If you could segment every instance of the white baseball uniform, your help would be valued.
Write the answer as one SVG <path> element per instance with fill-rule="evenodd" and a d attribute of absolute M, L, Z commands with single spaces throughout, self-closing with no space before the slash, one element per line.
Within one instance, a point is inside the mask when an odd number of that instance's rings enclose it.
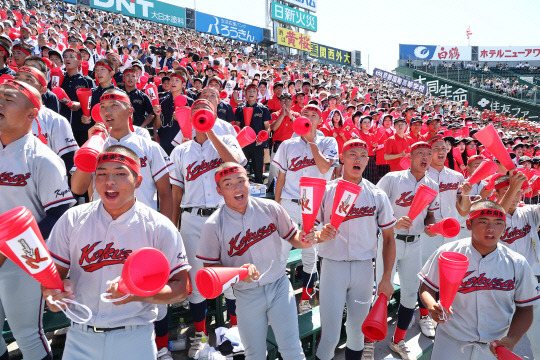
<path fill-rule="evenodd" d="M 540 300 L 540 293 L 536 288 L 536 282 L 530 267 L 524 257 L 499 243 L 496 250 L 487 255 L 483 256 L 473 247 L 470 237 L 443 245 L 431 256 L 418 275 L 421 281 L 435 291 L 439 291 L 439 271 L 438 258 L 441 253 L 447 251 L 453 251 L 466 255 L 469 260 L 469 266 L 452 304 L 453 314 L 450 321 L 438 325 L 433 350 L 433 357 L 444 360 L 460 358 L 467 359 L 493 359 L 493 355 L 488 351 L 489 343 L 506 335 L 510 325 L 516 307 L 532 305 Z M 477 346 L 483 349 L 478 352 Z"/>
<path fill-rule="evenodd" d="M 246 359 L 250 360 L 266 358 L 266 342 L 268 323 L 272 326 L 280 352 L 284 359 L 305 359 L 300 342 L 294 293 L 285 271 L 285 264 L 280 261 L 282 245 L 282 239 L 288 240 L 295 235 L 297 228 L 282 206 L 271 200 L 251 197 L 244 215 L 225 205 L 212 214 L 203 227 L 197 257 L 205 263 L 219 263 L 226 267 L 239 267 L 245 264 L 254 264 L 262 276 L 260 280 L 249 283 L 242 281 L 233 285 L 234 293 L 236 297 L 238 327 L 245 350 Z"/>
<path fill-rule="evenodd" d="M 39 109 L 37 120 L 41 129 L 41 133 L 47 141 L 47 146 L 59 156 L 61 156 L 69 152 L 76 151 L 80 148 L 74 138 L 72 129 L 67 119 L 58 113 L 51 110 L 44 106 Z M 38 136 L 38 125 L 35 119 L 32 124 L 32 133 L 36 136 Z"/>
<path fill-rule="evenodd" d="M 378 229 L 385 229 L 393 227 L 396 221 L 388 196 L 365 178 L 359 184 L 362 190 L 340 226 L 336 239 L 319 244 L 319 254 L 322 258 L 319 301 L 322 327 L 321 337 L 317 350 L 317 357 L 322 360 L 334 358 L 335 349 L 339 341 L 344 305 L 347 304 L 347 319 L 346 324 L 347 340 L 346 347 L 357 352 L 364 348 L 364 336 L 361 330 L 363 322 L 369 311 L 373 292 L 373 260 L 376 256 L 377 250 L 377 239 Z M 316 221 L 326 224 L 330 223 L 338 179 L 327 185 Z"/>
<path fill-rule="evenodd" d="M 216 135 L 230 135 L 236 138 L 237 134 L 235 130 L 233 126 L 229 123 L 216 117 L 215 123 L 212 129 Z M 181 144 L 184 137 L 181 131 L 174 137 L 172 143 L 175 147 Z M 193 128 L 192 132 L 192 136 L 195 136 L 195 131 Z"/>
<path fill-rule="evenodd" d="M 200 303 L 205 300 L 200 294 L 196 287 L 195 276 L 198 270 L 204 267 L 202 261 L 196 258 L 198 246 L 200 242 L 201 230 L 209 215 L 200 215 L 200 209 L 217 209 L 223 202 L 223 198 L 216 192 L 215 171 L 223 162 L 211 140 L 207 139 L 202 145 L 193 140 L 188 141 L 176 147 L 171 154 L 171 160 L 175 167 L 170 174 L 170 181 L 173 186 L 178 186 L 183 189 L 183 193 L 181 205 L 182 210 L 180 232 L 184 241 L 189 262 L 192 267 L 189 273 L 193 291 L 188 300 L 195 304 Z M 225 135 L 220 138 L 233 152 L 239 156 L 239 163 L 244 164 L 246 159 L 235 137 L 229 135 Z M 230 290 L 226 295 L 228 299 L 235 299 Z"/>
<path fill-rule="evenodd" d="M 63 359 L 111 359 L 121 354 L 127 358 L 155 359 L 157 351 L 153 337 L 153 323 L 157 317 L 157 305 L 137 301 L 118 306 L 100 300 L 100 294 L 106 292 L 108 286 L 107 281 L 112 280 L 121 275 L 124 262 L 133 251 L 143 247 L 150 247 L 158 249 L 167 257 L 170 267 L 170 277 L 183 270 L 190 270 L 180 234 L 171 222 L 166 217 L 139 201 L 117 219 L 113 219 L 103 206 L 101 200 L 72 208 L 61 217 L 53 229 L 48 246 L 56 264 L 69 269 L 76 301 L 89 307 L 93 314 L 89 322 L 83 325 L 73 325 L 67 335 Z M 95 328 L 109 329 L 101 333 L 96 333 Z M 75 305 L 72 309 L 76 314 L 80 311 Z"/>
<path fill-rule="evenodd" d="M 424 230 L 424 220 L 428 212 L 436 212 L 439 208 L 439 197 L 437 196 L 414 220 L 412 226 L 409 230 L 401 229 L 394 229 L 396 242 L 396 261 L 393 268 L 391 278 L 393 279 L 397 268 L 400 282 L 401 294 L 400 304 L 409 309 L 414 309 L 417 300 L 418 282 L 416 276 L 422 267 L 421 258 L 421 250 L 419 236 Z M 390 172 L 383 176 L 377 185 L 381 189 L 388 195 L 391 204 L 394 211 L 394 216 L 398 219 L 407 215 L 414 198 L 419 185 L 423 184 L 438 192 L 438 185 L 426 174 L 418 182 L 409 169 L 401 171 Z M 382 247 L 382 237 L 380 237 L 377 253 L 376 280 L 378 284 L 381 281 L 383 273 L 383 266 Z M 405 240 L 404 236 L 411 236 Z"/>
<path fill-rule="evenodd" d="M 0 143 L 0 214 L 19 206 L 24 206 L 30 210 L 38 223 L 46 216 L 46 210 L 62 205 L 76 203 L 67 183 L 66 169 L 63 162 L 55 153 L 32 134 L 28 134 L 6 146 Z M 8 259 L 0 268 L 0 328 L 3 328 L 4 320 L 8 319 L 10 327 L 24 357 L 30 359 L 42 359 L 51 351 L 43 331 L 41 323 L 42 302 L 40 284 L 17 265 Z M 6 351 L 6 344 L 2 338 L 0 344 L 0 355 Z"/>

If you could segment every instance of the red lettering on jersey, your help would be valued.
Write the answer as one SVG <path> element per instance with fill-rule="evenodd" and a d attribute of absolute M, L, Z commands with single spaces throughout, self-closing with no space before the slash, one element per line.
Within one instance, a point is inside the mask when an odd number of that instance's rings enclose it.
<path fill-rule="evenodd" d="M 367 206 L 359 208 L 355 207 L 354 204 L 353 204 L 344 221 L 350 220 L 356 218 L 364 217 L 369 216 L 375 216 L 376 206 Z"/>
<path fill-rule="evenodd" d="M 241 232 L 231 239 L 229 243 L 230 247 L 228 253 L 229 256 L 240 256 L 244 254 L 250 247 L 277 231 L 276 227 L 272 222 L 270 225 L 261 227 L 256 231 L 252 233 L 250 229 L 246 230 L 246 234 L 239 240 Z"/>
<path fill-rule="evenodd" d="M 13 172 L 4 172 L 0 174 L 0 185 L 13 186 L 24 186 L 28 185 L 26 180 L 30 178 L 31 174 L 30 172 L 25 174 L 18 174 L 14 175 Z"/>
<path fill-rule="evenodd" d="M 316 166 L 315 160 L 312 158 L 307 158 L 307 156 L 304 156 L 303 159 L 299 160 L 301 156 L 294 158 L 293 158 L 290 165 L 288 169 L 292 171 L 297 171 L 307 167 L 314 166 Z"/>
<path fill-rule="evenodd" d="M 501 236 L 500 240 L 508 244 L 511 244 L 517 240 L 525 237 L 529 234 L 531 230 L 531 227 L 528 223 L 527 225 L 520 229 L 519 229 L 515 227 L 507 227 L 505 233 Z"/>
<path fill-rule="evenodd" d="M 459 186 L 459 183 L 457 182 L 455 183 L 440 183 L 439 186 L 439 192 L 447 191 L 452 190 L 457 190 Z"/>
<path fill-rule="evenodd" d="M 515 288 L 515 280 L 505 280 L 501 278 L 493 277 L 495 278 L 489 278 L 485 277 L 485 273 L 483 273 L 478 276 L 474 276 L 467 279 L 467 277 L 474 271 L 470 271 L 466 273 L 458 291 L 459 292 L 464 294 L 476 291 L 487 290 L 491 290 L 510 291 Z"/>
<path fill-rule="evenodd" d="M 401 194 L 399 198 L 395 201 L 396 205 L 404 207 L 410 207 L 413 201 L 415 195 L 413 193 L 411 196 L 412 191 L 408 191 Z"/>
<path fill-rule="evenodd" d="M 199 165 L 194 165 L 198 162 L 196 161 L 188 165 L 186 169 L 187 170 L 186 181 L 192 181 L 196 179 L 203 174 L 220 166 L 223 162 L 222 158 L 211 159 L 208 163 L 204 158 Z"/>
<path fill-rule="evenodd" d="M 79 260 L 79 265 L 87 272 L 93 272 L 106 266 L 124 263 L 127 258 L 132 252 L 132 250 L 120 249 L 113 249 L 113 242 L 107 244 L 104 249 L 94 251 L 97 245 L 101 243 L 101 240 L 91 245 L 87 245 L 81 249 L 81 256 Z"/>

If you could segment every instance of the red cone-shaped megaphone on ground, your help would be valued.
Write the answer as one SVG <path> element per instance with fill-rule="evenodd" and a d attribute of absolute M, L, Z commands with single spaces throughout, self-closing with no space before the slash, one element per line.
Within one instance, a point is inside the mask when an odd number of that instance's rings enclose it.
<path fill-rule="evenodd" d="M 81 109 L 84 115 L 89 117 L 91 114 L 91 107 L 90 109 L 91 102 L 90 100 L 92 93 L 91 89 L 83 88 L 79 89 L 77 89 L 76 92 L 78 99 L 80 103 Z"/>
<path fill-rule="evenodd" d="M 146 92 L 147 94 L 150 98 L 152 106 L 154 106 L 159 105 L 159 101 L 158 94 L 157 86 L 153 84 L 148 84 L 146 88 Z"/>
<path fill-rule="evenodd" d="M 332 213 L 331 218 L 331 224 L 337 229 L 349 212 L 361 191 L 361 187 L 357 185 L 347 181 L 340 179 L 338 182 L 334 198 Z"/>
<path fill-rule="evenodd" d="M 83 145 L 74 155 L 74 163 L 77 168 L 82 171 L 87 173 L 91 173 L 95 172 L 96 168 L 96 161 L 99 154 L 103 151 L 106 135 L 103 131 L 96 131 Z"/>
<path fill-rule="evenodd" d="M 445 218 L 437 223 L 429 226 L 429 230 L 434 233 L 441 235 L 446 238 L 452 238 L 458 235 L 461 229 L 461 227 L 459 223 L 456 219 L 452 218 Z"/>
<path fill-rule="evenodd" d="M 242 148 L 256 141 L 256 136 L 255 132 L 251 127 L 247 126 L 246 126 L 239 132 L 236 138 L 239 144 Z"/>
<path fill-rule="evenodd" d="M 97 104 L 96 104 L 92 107 L 91 114 L 92 119 L 96 122 L 103 122 L 100 112 L 100 103 L 99 103 Z"/>
<path fill-rule="evenodd" d="M 72 106 L 72 102 L 63 89 L 59 87 L 56 87 L 52 89 L 52 92 L 57 96 L 59 101 L 69 107 Z"/>
<path fill-rule="evenodd" d="M 196 131 L 204 133 L 212 129 L 215 123 L 215 116 L 213 112 L 209 110 L 205 109 L 198 109 L 193 113 L 192 118 L 192 126 Z"/>
<path fill-rule="evenodd" d="M 247 106 L 243 107 L 243 114 L 244 118 L 245 126 L 250 126 L 253 114 L 253 108 L 251 107 L 245 107 Z"/>
<path fill-rule="evenodd" d="M 408 217 L 413 221 L 431 202 L 437 195 L 437 191 L 434 190 L 423 184 L 420 184 L 414 197 L 413 201 L 409 210 Z"/>
<path fill-rule="evenodd" d="M 267 131 L 265 130 L 263 130 L 259 132 L 257 136 L 257 142 L 261 143 L 267 141 L 269 137 L 269 135 Z"/>
<path fill-rule="evenodd" d="M 84 76 L 88 76 L 89 69 L 89 65 L 88 61 L 83 61 L 82 60 L 81 65 L 82 72 Z"/>
<path fill-rule="evenodd" d="M 303 230 L 307 233 L 309 233 L 313 227 L 320 207 L 325 190 L 326 184 L 326 180 L 324 179 L 308 177 L 301 177 L 300 180 L 301 210 L 302 216 Z"/>
<path fill-rule="evenodd" d="M 370 339 L 377 341 L 381 341 L 385 339 L 387 335 L 387 302 L 388 300 L 385 294 L 380 294 L 377 300 L 362 324 L 362 331 L 365 336 Z"/>
<path fill-rule="evenodd" d="M 185 107 L 187 103 L 187 98 L 183 95 L 179 95 L 174 98 L 175 109 L 176 108 L 181 107 Z"/>
<path fill-rule="evenodd" d="M 147 247 L 138 249 L 129 255 L 124 264 L 120 280 L 118 282 L 118 290 L 126 294 L 132 294 L 138 296 L 153 296 L 163 289 L 169 280 L 170 268 L 169 263 L 165 255 L 160 251 L 154 248 Z"/>
<path fill-rule="evenodd" d="M 484 160 L 478 167 L 470 177 L 467 181 L 472 185 L 473 185 L 479 182 L 496 173 L 498 169 L 498 165 L 494 161 L 490 160 Z"/>
<path fill-rule="evenodd" d="M 509 171 L 516 168 L 516 167 L 507 151 L 498 135 L 496 130 L 492 123 L 473 135 L 474 138 L 479 140 L 493 155 L 494 157 L 498 159 L 503 166 Z"/>
<path fill-rule="evenodd" d="M 53 88 L 60 87 L 62 84 L 64 79 L 64 75 L 62 70 L 58 67 L 53 67 L 50 72 L 51 80 L 51 87 Z"/>
<path fill-rule="evenodd" d="M 175 114 L 184 138 L 191 139 L 192 137 L 191 111 L 191 107 L 184 107 L 186 106 L 177 108 L 176 107 Z"/>
<path fill-rule="evenodd" d="M 311 129 L 312 124 L 310 120 L 304 117 L 297 117 L 293 122 L 293 130 L 297 135 L 302 136 L 306 135 Z"/>
<path fill-rule="evenodd" d="M 468 268 L 469 261 L 466 255 L 455 252 L 444 252 L 439 255 L 438 263 L 439 265 L 439 294 L 440 304 L 447 310 L 449 309 L 457 293 L 459 287 Z"/>
<path fill-rule="evenodd" d="M 214 299 L 231 286 L 238 282 L 243 280 L 247 276 L 249 272 L 248 268 L 217 267 L 206 267 L 198 271 L 196 275 L 196 286 L 201 295 L 207 299 Z"/>
<path fill-rule="evenodd" d="M 401 158 L 399 163 L 402 169 L 405 170 L 410 168 L 411 164 L 411 159 L 407 156 Z"/>
<path fill-rule="evenodd" d="M 499 360 L 523 360 L 523 359 L 504 346 L 499 345 L 497 345 L 495 349 Z M 498 344 L 498 340 L 497 343 Z"/>
<path fill-rule="evenodd" d="M 46 288 L 51 289 L 60 289 L 64 292 L 63 283 L 49 253 L 35 219 L 31 212 L 26 208 L 22 206 L 11 209 L 0 216 L 0 252 L 5 256 L 15 263 Z"/>

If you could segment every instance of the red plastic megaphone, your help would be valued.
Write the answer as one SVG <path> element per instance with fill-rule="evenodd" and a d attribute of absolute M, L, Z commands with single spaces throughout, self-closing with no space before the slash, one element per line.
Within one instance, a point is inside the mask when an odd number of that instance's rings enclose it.
<path fill-rule="evenodd" d="M 337 229 L 349 212 L 361 191 L 361 187 L 357 185 L 342 179 L 341 178 L 338 182 L 335 193 L 331 218 L 331 224 Z"/>
<path fill-rule="evenodd" d="M 445 218 L 437 223 L 429 226 L 429 230 L 434 233 L 441 235 L 446 238 L 451 238 L 455 237 L 460 233 L 461 227 L 459 223 L 456 219 L 452 218 Z"/>
<path fill-rule="evenodd" d="M 405 170 L 410 168 L 411 164 L 411 159 L 407 156 L 401 158 L 399 163 L 402 169 Z"/>
<path fill-rule="evenodd" d="M 81 65 L 82 72 L 84 76 L 88 76 L 89 69 L 89 65 L 88 61 L 83 61 L 82 60 Z"/>
<path fill-rule="evenodd" d="M 493 155 L 494 157 L 498 159 L 503 166 L 509 171 L 516 168 L 516 167 L 507 151 L 498 135 L 496 130 L 492 123 L 473 135 L 474 138 L 479 140 Z"/>
<path fill-rule="evenodd" d="M 51 289 L 59 289 L 64 291 L 63 283 L 49 253 L 35 219 L 31 212 L 26 207 L 20 206 L 7 211 L 0 216 L 0 252 L 5 256 L 15 263 L 46 288 Z"/>
<path fill-rule="evenodd" d="M 351 98 L 352 99 L 354 99 L 359 89 L 357 88 L 359 87 L 354 87 L 352 91 Z"/>
<path fill-rule="evenodd" d="M 159 105 L 159 101 L 158 94 L 157 86 L 153 84 L 148 84 L 146 88 L 146 92 L 147 94 L 150 98 L 152 106 L 154 106 Z"/>
<path fill-rule="evenodd" d="M 450 251 L 441 253 L 438 260 L 439 268 L 439 297 L 441 306 L 448 310 L 450 307 L 456 295 L 460 285 L 467 270 L 468 269 L 469 261 L 466 255 L 459 253 Z"/>
<path fill-rule="evenodd" d="M 101 131 L 96 131 L 83 145 L 74 155 L 74 163 L 76 167 L 82 171 L 87 173 L 91 173 L 95 172 L 96 168 L 96 161 L 98 156 L 103 150 L 105 142 L 106 134 Z"/>
<path fill-rule="evenodd" d="M 94 120 L 96 122 L 103 122 L 100 112 L 100 103 L 93 105 L 91 112 L 91 116 Z"/>
<path fill-rule="evenodd" d="M 254 108 L 245 106 L 244 108 L 243 106 L 243 114 L 244 118 L 245 126 L 250 126 L 253 114 L 253 109 Z"/>
<path fill-rule="evenodd" d="M 186 106 L 177 108 L 176 107 L 175 114 L 184 138 L 191 139 L 192 137 L 191 111 L 191 107 L 184 107 Z"/>
<path fill-rule="evenodd" d="M 254 130 L 250 127 L 246 126 L 239 132 L 236 138 L 239 144 L 242 148 L 256 141 L 256 134 Z"/>
<path fill-rule="evenodd" d="M 88 116 L 92 115 L 91 114 L 91 109 L 90 107 L 91 103 L 90 99 L 92 94 L 92 90 L 90 89 L 85 88 L 81 88 L 76 90 L 76 93 L 81 106 L 81 109 L 83 113 L 83 115 Z"/>
<path fill-rule="evenodd" d="M 187 102 L 187 98 L 183 95 L 179 95 L 174 98 L 175 109 L 176 108 L 182 107 L 186 106 Z"/>
<path fill-rule="evenodd" d="M 145 247 L 136 250 L 128 256 L 123 266 L 120 280 L 118 282 L 118 290 L 126 294 L 132 294 L 138 296 L 153 296 L 163 289 L 169 280 L 170 270 L 169 262 L 164 254 L 155 248 Z"/>
<path fill-rule="evenodd" d="M 207 267 L 199 270 L 196 275 L 196 286 L 201 295 L 207 299 L 212 299 L 218 296 L 231 286 L 238 282 L 243 280 L 249 273 L 248 268 L 218 267 Z"/>
<path fill-rule="evenodd" d="M 226 99 L 228 97 L 228 93 L 224 90 L 220 92 L 220 99 Z"/>
<path fill-rule="evenodd" d="M 257 142 L 261 143 L 267 141 L 269 137 L 269 135 L 267 131 L 265 130 L 263 130 L 259 132 L 257 138 Z"/>
<path fill-rule="evenodd" d="M 72 102 L 63 89 L 59 87 L 56 87 L 52 89 L 52 92 L 57 96 L 59 101 L 69 107 L 73 106 L 72 105 Z"/>
<path fill-rule="evenodd" d="M 385 295 L 381 293 L 367 316 L 364 321 L 362 325 L 362 331 L 365 336 L 370 339 L 377 341 L 381 341 L 385 339 L 387 335 L 387 303 L 388 299 Z"/>
<path fill-rule="evenodd" d="M 144 89 L 147 85 L 148 81 L 148 77 L 142 76 L 141 76 L 139 80 L 139 81 L 136 86 L 138 90 Z"/>
<path fill-rule="evenodd" d="M 153 77 L 154 84 L 157 86 L 159 86 L 160 85 L 162 81 L 160 77 L 154 76 L 156 77 Z"/>
<path fill-rule="evenodd" d="M 241 129 L 238 125 L 234 125 L 233 127 L 237 134 L 239 134 L 241 130 Z"/>
<path fill-rule="evenodd" d="M 326 184 L 326 179 L 307 177 L 301 177 L 299 182 L 300 184 L 301 206 L 303 229 L 306 233 L 310 232 L 314 225 L 316 217 L 319 211 L 319 210 L 325 190 Z"/>
<path fill-rule="evenodd" d="M 50 72 L 51 80 L 51 87 L 53 88 L 60 87 L 62 84 L 64 79 L 64 75 L 62 70 L 58 67 L 53 67 Z"/>
<path fill-rule="evenodd" d="M 496 345 L 495 349 L 499 360 L 522 360 L 522 358 L 517 355 L 507 348 L 503 346 L 500 345 Z M 498 340 L 497 343 L 498 344 Z"/>
<path fill-rule="evenodd" d="M 438 192 L 423 184 L 420 184 L 415 195 L 412 203 L 409 210 L 408 217 L 413 221 L 431 202 L 437 195 Z"/>
<path fill-rule="evenodd" d="M 215 123 L 215 116 L 213 112 L 209 110 L 205 109 L 198 109 L 193 113 L 192 118 L 192 126 L 196 131 L 204 133 L 212 129 Z"/>
<path fill-rule="evenodd" d="M 467 181 L 472 185 L 473 185 L 479 182 L 496 173 L 498 169 L 498 165 L 494 161 L 490 160 L 484 160 L 477 168 Z"/>
<path fill-rule="evenodd" d="M 307 134 L 311 129 L 312 124 L 310 120 L 304 117 L 297 117 L 293 122 L 293 131 L 300 136 L 303 136 Z"/>

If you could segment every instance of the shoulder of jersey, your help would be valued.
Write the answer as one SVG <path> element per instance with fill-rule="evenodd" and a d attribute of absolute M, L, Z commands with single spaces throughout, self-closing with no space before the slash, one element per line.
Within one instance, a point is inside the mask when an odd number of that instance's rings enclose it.
<path fill-rule="evenodd" d="M 463 177 L 463 175 L 457 171 L 449 168 L 447 167 L 446 166 L 447 171 L 451 174 L 457 177 Z"/>
<path fill-rule="evenodd" d="M 499 242 L 497 245 L 498 249 L 504 254 L 504 258 L 507 259 L 512 260 L 512 262 L 522 263 L 526 263 L 527 261 L 525 257 L 519 253 L 514 250 L 510 249 L 509 247 L 504 245 Z"/>
<path fill-rule="evenodd" d="M 136 204 L 137 207 L 136 210 L 139 215 L 144 217 L 148 220 L 152 220 L 153 224 L 159 227 L 163 226 L 166 227 L 170 227 L 174 229 L 174 225 L 172 223 L 169 218 L 139 201 L 137 201 Z"/>
<path fill-rule="evenodd" d="M 55 120 L 58 122 L 65 122 L 69 125 L 69 121 L 65 117 L 58 113 L 44 106 L 43 107 L 43 114 L 46 116 L 42 119 L 49 120 Z"/>
<path fill-rule="evenodd" d="M 34 150 L 36 158 L 47 158 L 60 159 L 60 157 L 52 150 L 46 145 L 43 143 L 36 137 L 32 135 L 33 136 L 29 137 L 29 141 L 25 144 L 25 147 L 29 147 Z"/>

